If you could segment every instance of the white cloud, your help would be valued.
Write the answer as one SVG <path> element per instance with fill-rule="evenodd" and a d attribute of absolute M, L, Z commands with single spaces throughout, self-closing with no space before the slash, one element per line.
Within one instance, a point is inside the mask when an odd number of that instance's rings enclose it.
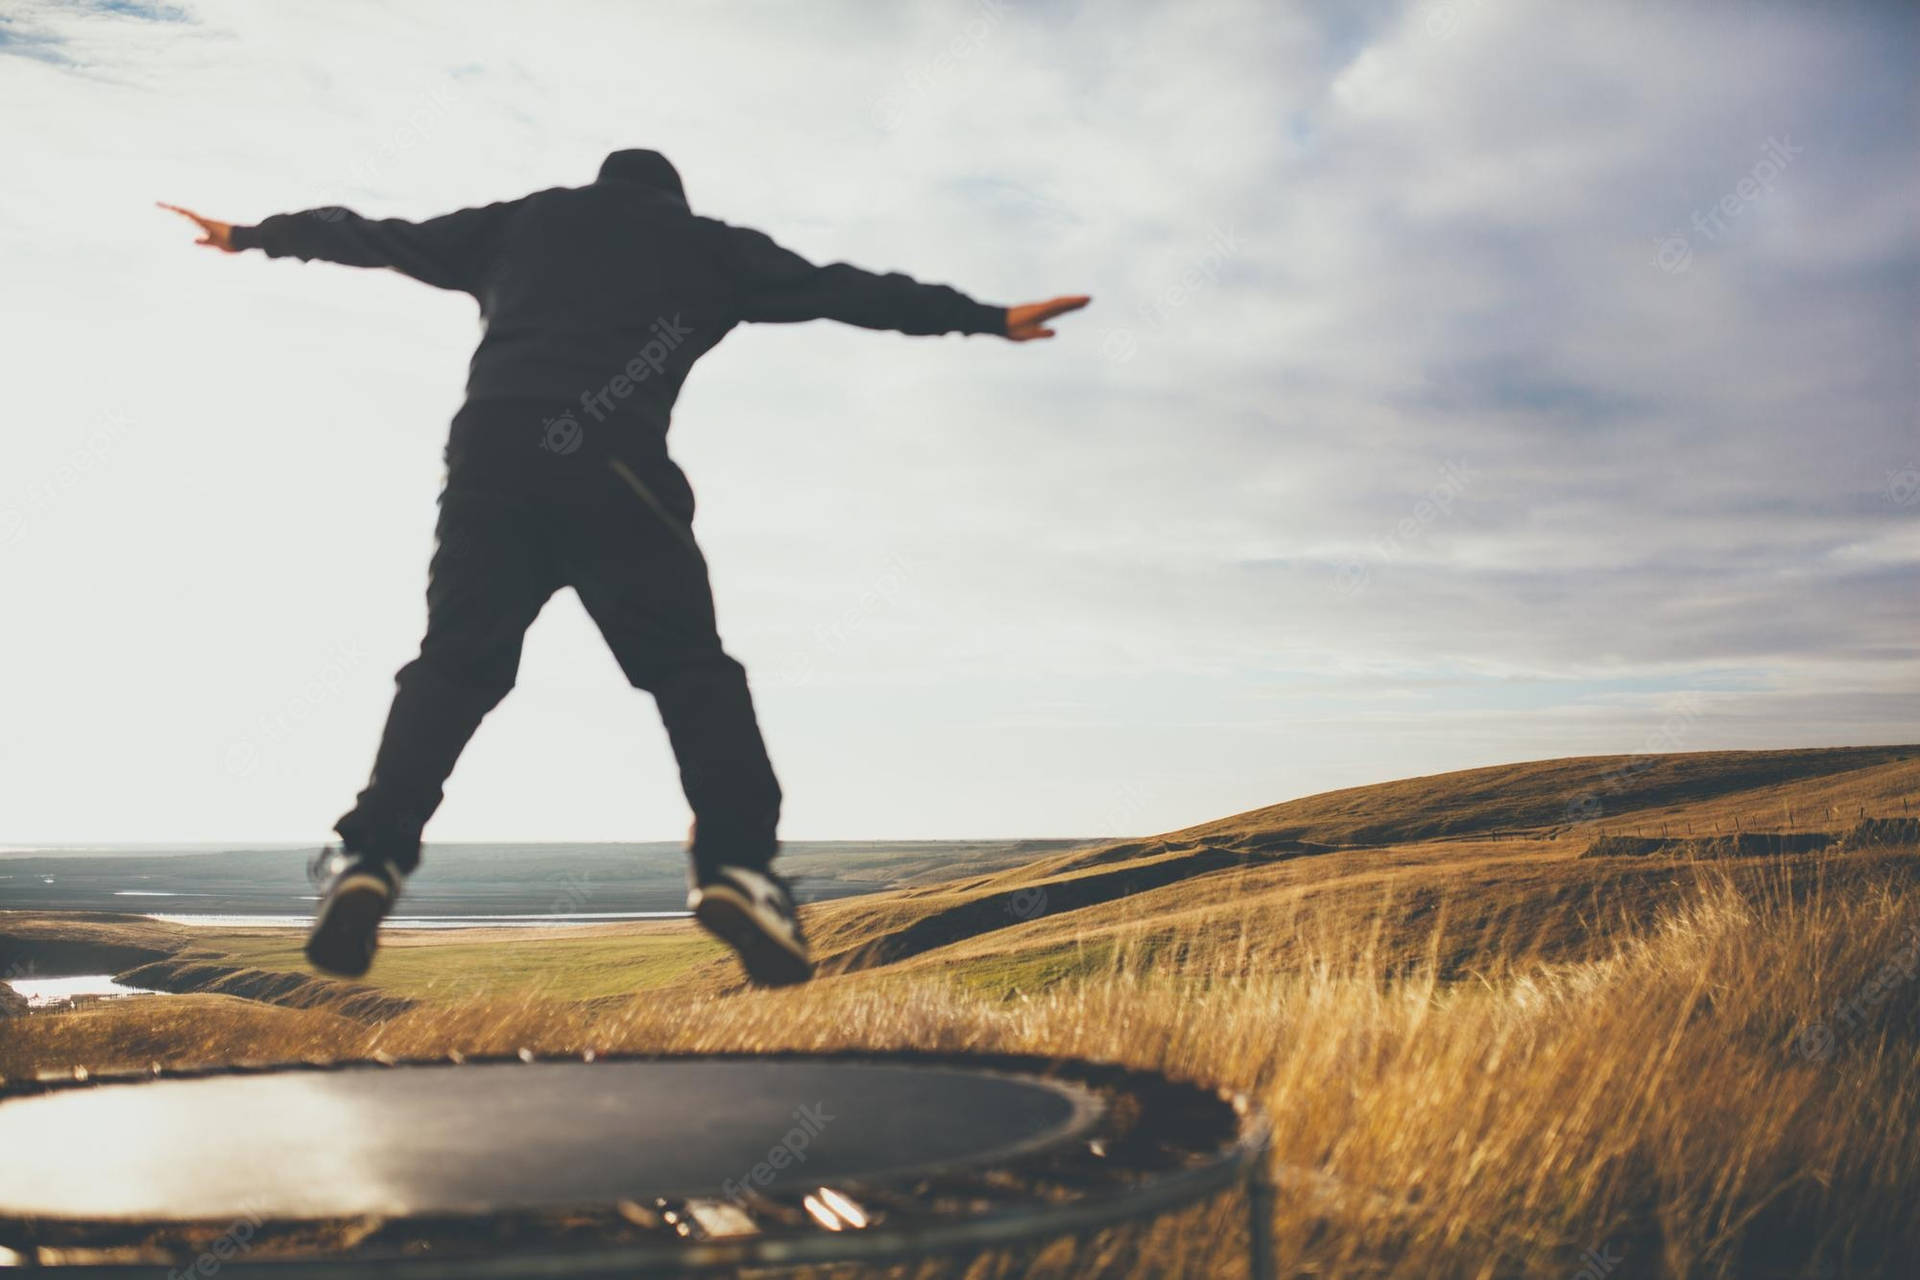
<path fill-rule="evenodd" d="M 7 839 L 319 838 L 364 778 L 395 669 L 416 643 L 441 441 L 475 333 L 472 303 L 383 273 L 213 257 L 150 202 L 167 198 L 241 220 L 324 202 L 412 217 L 589 177 L 607 149 L 656 145 L 676 158 L 696 208 L 764 229 L 805 253 L 950 282 L 993 302 L 1086 289 L 1097 301 L 1050 345 L 908 339 L 820 325 L 736 332 L 688 382 L 672 443 L 696 490 L 727 643 L 748 665 L 788 798 L 787 836 L 1075 834 L 1110 829 L 1117 781 L 1150 785 L 1128 824 L 1169 827 L 1328 786 L 1531 756 L 1639 748 L 1673 692 L 1707 690 L 1693 747 L 1911 739 L 1919 550 L 1912 306 L 1920 184 L 1909 127 L 1915 21 L 1903 10 L 1437 4 L 1285 15 L 1264 4 L 963 6 L 255 5 L 229 0 L 169 7 L 20 5 L 0 34 L 0 92 L 14 199 L 0 215 L 9 465 L 0 479 L 0 576 L 15 610 L 0 637 Z M 482 727 L 431 833 L 438 838 L 675 838 L 685 811 L 649 700 L 627 690 L 575 602 L 559 597 L 530 634 L 519 691 Z M 1749 196 L 1740 190 L 1776 137 L 1801 150 Z M 242 778 L 222 764 L 298 699 Z M 1437 516 L 1418 512 L 1453 463 L 1473 477 Z"/>

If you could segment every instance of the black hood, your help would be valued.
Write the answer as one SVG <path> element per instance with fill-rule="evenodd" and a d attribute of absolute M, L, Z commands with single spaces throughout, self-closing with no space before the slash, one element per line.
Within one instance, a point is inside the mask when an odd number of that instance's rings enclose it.
<path fill-rule="evenodd" d="M 680 175 L 668 159 L 656 150 L 629 149 L 611 152 L 602 163 L 596 181 L 603 184 L 624 184 L 644 187 L 669 193 L 684 203 L 686 198 Z"/>

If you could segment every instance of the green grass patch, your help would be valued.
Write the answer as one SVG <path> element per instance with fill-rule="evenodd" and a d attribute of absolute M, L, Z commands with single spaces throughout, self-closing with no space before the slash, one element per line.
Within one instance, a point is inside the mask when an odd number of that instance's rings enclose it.
<path fill-rule="evenodd" d="M 670 985 L 693 967 L 722 955 L 720 946 L 689 926 L 683 930 L 616 936 L 513 938 L 478 941 L 447 940 L 383 945 L 363 985 L 419 1001 L 441 1003 L 508 994 L 535 994 L 570 1000 L 584 1000 Z M 286 936 L 254 934 L 214 935 L 198 940 L 183 957 L 258 969 L 312 973 L 301 951 L 303 937 L 295 930 Z"/>
<path fill-rule="evenodd" d="M 1084 980 L 1112 970 L 1115 958 L 1115 945 L 1112 939 L 1098 939 L 1085 943 L 1069 942 L 1049 947 L 944 963 L 937 970 L 942 976 L 971 993 L 998 1000 L 1007 1000 L 1022 994 L 1038 994 L 1060 984 Z"/>

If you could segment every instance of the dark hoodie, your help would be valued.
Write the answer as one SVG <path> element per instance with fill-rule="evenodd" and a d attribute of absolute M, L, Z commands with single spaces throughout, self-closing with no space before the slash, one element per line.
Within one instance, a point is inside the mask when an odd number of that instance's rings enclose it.
<path fill-rule="evenodd" d="M 371 220 L 340 207 L 281 214 L 232 230 L 235 248 L 259 248 L 269 255 L 393 269 L 437 287 L 467 292 L 479 302 L 484 334 L 470 362 L 467 401 L 535 400 L 570 409 L 586 421 L 615 417 L 647 423 L 664 438 L 675 399 L 693 362 L 741 321 L 788 323 L 822 318 L 913 335 L 1005 333 L 1006 309 L 980 303 L 947 286 L 923 284 L 901 274 L 876 274 L 842 263 L 817 267 L 760 232 L 690 213 L 678 172 L 658 151 L 626 150 L 609 154 L 592 185 L 554 189 L 413 223 L 398 219 Z"/>

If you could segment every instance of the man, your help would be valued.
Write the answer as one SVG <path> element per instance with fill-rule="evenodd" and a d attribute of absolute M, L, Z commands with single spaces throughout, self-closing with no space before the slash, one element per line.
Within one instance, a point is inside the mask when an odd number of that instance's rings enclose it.
<path fill-rule="evenodd" d="M 452 420 L 427 594 L 429 619 L 419 655 L 403 667 L 369 781 L 315 867 L 325 886 L 305 952 L 319 970 L 354 977 L 370 968 L 379 927 L 420 858 L 421 833 L 467 740 L 515 681 L 523 634 L 553 592 L 573 586 L 631 683 L 654 694 L 692 811 L 689 907 L 701 925 L 732 947 L 755 985 L 805 982 L 814 970 L 788 883 L 773 870 L 781 792 L 767 756 L 742 666 L 722 649 L 705 561 L 692 534 L 693 491 L 665 448 L 671 408 L 691 365 L 740 321 L 787 323 L 821 318 L 911 334 L 995 334 L 1018 342 L 1054 336 L 1047 322 L 1090 301 L 1081 295 L 1002 309 L 899 274 L 876 275 L 843 263 L 817 267 L 758 232 L 690 213 L 677 170 L 657 151 L 625 150 L 610 154 L 589 186 L 552 189 L 423 221 L 369 220 L 343 208 L 320 208 L 236 226 L 163 204 L 199 224 L 202 246 L 392 270 L 477 299 L 485 331 L 470 363 L 465 404 Z"/>

